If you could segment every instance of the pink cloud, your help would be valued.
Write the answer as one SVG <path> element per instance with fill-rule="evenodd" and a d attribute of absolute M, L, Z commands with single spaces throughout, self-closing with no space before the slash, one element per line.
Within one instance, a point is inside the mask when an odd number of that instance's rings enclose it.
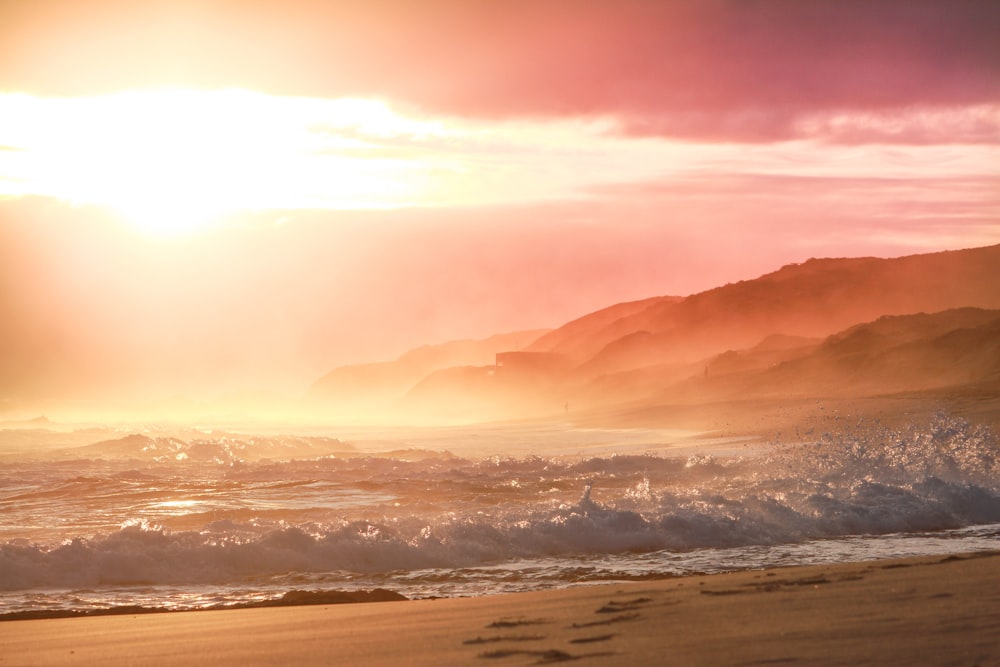
<path fill-rule="evenodd" d="M 636 136 L 662 136 L 709 141 L 736 140 L 747 143 L 764 143 L 787 140 L 816 140 L 831 144 L 856 145 L 873 143 L 911 145 L 954 144 L 1000 144 L 1000 104 L 981 104 L 968 106 L 914 106 L 894 108 L 842 108 L 830 110 L 817 110 L 761 107 L 728 110 L 668 111 L 646 115 L 632 113 L 623 117 L 622 128 L 625 134 Z"/>
<path fill-rule="evenodd" d="M 910 107 L 953 107 L 1000 104 L 1000 4 L 973 0 L 836 0 L 739 2 L 734 0 L 585 2 L 574 0 L 511 0 L 507 2 L 327 2 L 296 0 L 278 3 L 124 3 L 112 0 L 64 3 L 60 11 L 2 10 L 0 40 L 5 46 L 0 86 L 61 93 L 182 82 L 211 87 L 238 85 L 281 93 L 323 96 L 366 95 L 386 97 L 437 113 L 487 117 L 611 114 L 623 117 L 632 132 L 724 140 L 760 141 L 800 137 L 803 120 L 830 113 L 896 114 Z M 908 137 L 871 126 L 866 131 L 832 132 L 834 140 L 863 141 Z M 990 132 L 967 128 L 962 141 L 991 141 Z"/>

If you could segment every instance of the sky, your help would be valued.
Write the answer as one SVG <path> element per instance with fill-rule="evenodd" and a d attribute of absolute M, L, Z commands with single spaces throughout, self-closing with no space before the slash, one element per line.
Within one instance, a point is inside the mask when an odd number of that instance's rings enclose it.
<path fill-rule="evenodd" d="M 0 407 L 34 399 L 212 394 L 266 389 L 295 395 L 336 365 L 393 358 L 416 345 L 554 326 L 614 303 L 667 294 L 684 295 L 756 276 L 811 257 L 890 256 L 1000 244 L 1000 3 L 984 0 L 722 0 L 321 2 L 317 0 L 4 0 L 0 9 Z"/>

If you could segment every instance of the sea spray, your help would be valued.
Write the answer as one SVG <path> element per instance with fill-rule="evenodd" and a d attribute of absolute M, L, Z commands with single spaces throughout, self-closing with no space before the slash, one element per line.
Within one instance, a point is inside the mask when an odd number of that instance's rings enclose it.
<path fill-rule="evenodd" d="M 760 553 L 818 554 L 842 544 L 915 544 L 916 536 L 965 535 L 972 549 L 995 544 L 995 532 L 960 533 L 968 527 L 1000 523 L 1000 474 L 997 437 L 988 430 L 941 414 L 922 428 L 890 429 L 876 423 L 860 423 L 755 457 L 731 458 L 622 455 L 570 459 L 538 456 L 472 459 L 443 454 L 380 456 L 357 455 L 271 461 L 164 459 L 91 459 L 68 464 L 23 463 L 3 487 L 0 554 L 0 589 L 8 606 L 24 606 L 27 595 L 46 589 L 110 591 L 125 587 L 180 589 L 220 587 L 228 591 L 265 589 L 302 579 L 340 588 L 353 585 L 404 586 L 429 594 L 520 589 L 560 582 L 595 581 L 675 573 L 714 554 L 715 561 L 757 566 Z"/>

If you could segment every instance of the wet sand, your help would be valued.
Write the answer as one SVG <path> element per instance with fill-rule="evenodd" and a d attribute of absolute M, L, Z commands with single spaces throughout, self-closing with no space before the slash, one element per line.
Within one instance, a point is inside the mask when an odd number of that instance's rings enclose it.
<path fill-rule="evenodd" d="M 410 665 L 525 665 L 569 662 L 603 665 L 1000 665 L 1000 551 L 980 554 L 779 569 L 473 598 L 0 622 L 0 665 Z"/>

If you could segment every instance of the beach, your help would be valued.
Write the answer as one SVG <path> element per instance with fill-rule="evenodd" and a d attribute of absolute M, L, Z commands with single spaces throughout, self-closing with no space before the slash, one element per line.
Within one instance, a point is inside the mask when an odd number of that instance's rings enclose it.
<path fill-rule="evenodd" d="M 0 0 L 0 666 L 236 665 L 839 665 L 1000 667 L 1000 0 L 485 2 Z"/>
<path fill-rule="evenodd" d="M 740 572 L 480 597 L 352 604 L 15 621 L 0 623 L 0 664 L 5 665 L 353 665 L 527 665 L 574 661 L 597 665 L 891 665 L 1000 665 L 1000 551 Z"/>

